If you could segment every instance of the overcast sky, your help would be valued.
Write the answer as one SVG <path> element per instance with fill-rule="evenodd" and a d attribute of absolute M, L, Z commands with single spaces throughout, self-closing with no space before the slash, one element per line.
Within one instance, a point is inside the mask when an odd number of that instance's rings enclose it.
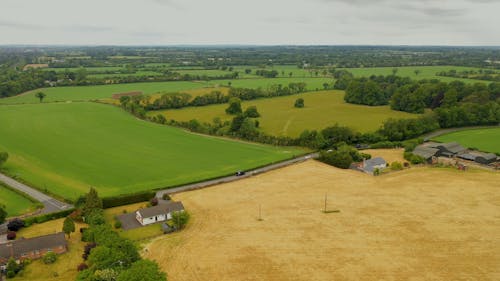
<path fill-rule="evenodd" d="M 78 0 L 0 0 L 0 44 L 11 44 L 132 45 L 213 44 L 329 44 L 334 45 L 355 44 L 403 45 L 500 45 L 500 0 Z"/>

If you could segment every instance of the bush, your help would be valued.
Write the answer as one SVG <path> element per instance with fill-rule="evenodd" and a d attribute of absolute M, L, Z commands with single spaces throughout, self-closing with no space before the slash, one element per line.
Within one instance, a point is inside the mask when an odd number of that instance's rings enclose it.
<path fill-rule="evenodd" d="M 17 218 L 12 220 L 7 224 L 8 230 L 13 231 L 17 231 L 21 229 L 21 228 L 25 226 L 24 221 L 20 219 Z"/>
<path fill-rule="evenodd" d="M 9 278 L 14 278 L 16 274 L 14 271 L 10 270 L 9 272 L 8 270 L 6 274 L 7 278 L 11 279 Z"/>
<path fill-rule="evenodd" d="M 146 191 L 142 192 L 133 194 L 118 196 L 104 198 L 102 199 L 103 203 L 103 208 L 109 208 L 137 203 L 142 202 L 148 201 L 152 198 L 157 194 L 153 191 Z"/>
<path fill-rule="evenodd" d="M 303 108 L 304 106 L 304 99 L 302 98 L 300 98 L 296 100 L 294 104 L 294 107 L 299 108 Z"/>
<path fill-rule="evenodd" d="M 70 210 L 66 210 L 54 213 L 42 215 L 34 217 L 29 217 L 24 220 L 25 226 L 30 226 L 33 224 L 37 223 L 41 223 L 65 217 L 71 214 L 74 210 L 75 209 L 68 209 Z"/>
<path fill-rule="evenodd" d="M 410 152 L 405 152 L 404 155 L 404 159 L 408 161 L 412 164 L 418 164 L 425 163 L 425 159 L 421 157 Z"/>
<path fill-rule="evenodd" d="M 171 200 L 171 196 L 170 198 L 169 194 L 165 193 L 162 195 L 162 199 L 165 200 Z"/>
<path fill-rule="evenodd" d="M 43 257 L 42 259 L 44 264 L 51 264 L 55 263 L 57 259 L 57 255 L 53 252 L 47 252 Z"/>
<path fill-rule="evenodd" d="M 82 271 L 86 269 L 88 269 L 88 265 L 85 263 L 81 263 L 77 266 L 77 270 L 80 271 Z"/>
<path fill-rule="evenodd" d="M 7 235 L 7 239 L 10 240 L 15 240 L 17 235 L 16 236 L 16 232 L 14 231 L 8 231 Z"/>
<path fill-rule="evenodd" d="M 114 228 L 118 229 L 122 227 L 122 225 L 121 221 L 117 220 L 116 220 L 114 224 Z"/>
<path fill-rule="evenodd" d="M 390 166 L 392 168 L 390 169 L 396 171 L 401 170 L 403 169 L 403 165 L 400 162 L 396 161 L 394 162 L 392 162 Z"/>
<path fill-rule="evenodd" d="M 153 197 L 150 201 L 150 202 L 152 206 L 157 206 L 159 202 L 158 203 L 158 199 L 157 197 Z"/>

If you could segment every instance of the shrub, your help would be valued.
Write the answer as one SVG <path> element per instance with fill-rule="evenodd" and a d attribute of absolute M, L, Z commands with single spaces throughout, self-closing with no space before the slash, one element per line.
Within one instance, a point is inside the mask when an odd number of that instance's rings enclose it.
<path fill-rule="evenodd" d="M 373 175 L 376 176 L 380 175 L 381 172 L 379 168 L 375 168 L 373 172 Z"/>
<path fill-rule="evenodd" d="M 122 227 L 122 225 L 121 221 L 117 220 L 116 220 L 114 224 L 114 226 L 117 230 L 118 229 Z"/>
<path fill-rule="evenodd" d="M 77 270 L 80 271 L 82 271 L 86 269 L 88 269 L 88 265 L 85 263 L 81 263 L 77 266 Z"/>
<path fill-rule="evenodd" d="M 49 214 L 39 215 L 41 216 L 31 217 L 27 218 L 24 220 L 25 226 L 30 226 L 33 224 L 37 223 L 41 223 L 65 217 L 71 214 L 74 210 L 75 209 L 68 209 L 70 210 L 66 210 L 59 212 Z"/>
<path fill-rule="evenodd" d="M 162 199 L 165 200 L 171 200 L 171 196 L 170 198 L 169 194 L 165 193 L 162 195 Z"/>
<path fill-rule="evenodd" d="M 294 104 L 294 107 L 299 108 L 303 108 L 304 106 L 304 99 L 302 98 L 300 98 L 296 100 Z"/>
<path fill-rule="evenodd" d="M 51 264 L 55 263 L 57 259 L 57 255 L 53 252 L 47 252 L 43 257 L 42 259 L 45 265 L 46 264 Z"/>
<path fill-rule="evenodd" d="M 396 161 L 394 162 L 392 162 L 390 168 L 391 166 L 391 170 L 398 171 L 396 170 L 401 170 L 403 169 L 403 165 L 400 162 Z"/>
<path fill-rule="evenodd" d="M 425 163 L 425 159 L 421 157 L 410 152 L 405 152 L 404 155 L 404 159 L 408 161 L 413 164 L 418 164 Z"/>
<path fill-rule="evenodd" d="M 158 199 L 157 197 L 153 197 L 150 201 L 151 205 L 153 206 L 157 206 L 158 204 Z"/>
<path fill-rule="evenodd" d="M 17 231 L 21 229 L 21 228 L 25 226 L 24 221 L 20 219 L 17 218 L 10 221 L 9 222 L 7 226 L 9 231 Z"/>
<path fill-rule="evenodd" d="M 8 270 L 6 274 L 7 278 L 11 279 L 9 278 L 14 278 L 16 274 L 14 271 L 10 270 L 9 272 Z"/>
<path fill-rule="evenodd" d="M 15 240 L 16 238 L 16 232 L 14 231 L 8 231 L 7 235 L 7 239 L 10 240 Z"/>

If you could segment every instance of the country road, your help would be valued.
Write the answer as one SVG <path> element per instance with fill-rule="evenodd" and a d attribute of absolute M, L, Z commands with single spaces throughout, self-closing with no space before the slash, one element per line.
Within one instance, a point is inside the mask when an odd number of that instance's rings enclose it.
<path fill-rule="evenodd" d="M 312 153 L 306 155 L 263 167 L 252 170 L 246 171 L 244 175 L 238 176 L 234 175 L 215 179 L 192 184 L 185 185 L 173 188 L 166 189 L 158 191 L 156 195 L 158 198 L 162 198 L 163 194 L 171 194 L 194 190 L 203 188 L 223 183 L 226 183 L 246 178 L 255 175 L 270 171 L 276 169 L 291 165 L 297 163 L 305 161 L 312 158 L 316 158 L 320 155 L 317 153 Z"/>
<path fill-rule="evenodd" d="M 15 189 L 25 194 L 42 203 L 44 206 L 40 213 L 45 214 L 64 210 L 74 207 L 70 204 L 64 203 L 41 192 L 28 186 L 13 179 L 1 173 L 0 174 L 0 181 L 14 189 Z"/>

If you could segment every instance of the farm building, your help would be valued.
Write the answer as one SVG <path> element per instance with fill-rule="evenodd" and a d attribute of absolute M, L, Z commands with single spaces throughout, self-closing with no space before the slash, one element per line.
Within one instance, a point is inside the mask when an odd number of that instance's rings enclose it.
<path fill-rule="evenodd" d="M 456 156 L 460 158 L 467 160 L 474 161 L 481 164 L 486 164 L 484 165 L 490 164 L 496 161 L 497 160 L 497 156 L 496 155 L 492 153 L 472 152 L 466 152 L 468 153 L 463 153 Z"/>
<path fill-rule="evenodd" d="M 53 234 L 27 239 L 21 239 L 5 243 L 0 245 L 0 266 L 5 265 L 11 257 L 15 259 L 18 262 L 28 259 L 37 259 L 43 257 L 48 252 L 53 252 L 57 254 L 61 254 L 67 252 L 67 243 L 64 232 Z"/>
<path fill-rule="evenodd" d="M 439 143 L 431 146 L 429 147 L 436 148 L 439 150 L 437 156 L 453 157 L 464 152 L 466 149 L 456 142 L 451 142 L 449 143 Z"/>
<path fill-rule="evenodd" d="M 151 207 L 142 209 L 136 211 L 136 218 L 139 223 L 144 226 L 154 223 L 168 220 L 172 218 L 172 213 L 178 211 L 183 211 L 184 209 L 182 202 L 171 202 L 166 203 L 161 203 L 156 206 Z"/>
<path fill-rule="evenodd" d="M 387 163 L 383 158 L 379 157 L 374 157 L 376 158 L 369 159 L 359 163 L 353 163 L 350 168 L 356 170 L 364 172 L 369 174 L 373 174 L 376 168 L 377 169 L 381 170 L 387 167 Z"/>
<path fill-rule="evenodd" d="M 438 155 L 439 149 L 431 147 L 425 146 L 417 146 L 412 153 L 425 159 L 428 163 L 432 163 L 436 158 L 437 153 Z"/>

